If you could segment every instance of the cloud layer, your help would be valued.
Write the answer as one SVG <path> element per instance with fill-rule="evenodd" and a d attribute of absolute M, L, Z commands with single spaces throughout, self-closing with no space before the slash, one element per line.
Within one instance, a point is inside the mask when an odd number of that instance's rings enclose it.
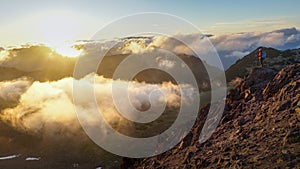
<path fill-rule="evenodd" d="M 300 31 L 295 28 L 288 28 L 269 32 L 250 32 L 221 35 L 208 35 L 206 39 L 203 34 L 178 34 L 171 37 L 150 35 L 142 37 L 132 37 L 101 41 L 96 40 L 76 41 L 73 47 L 83 51 L 82 56 L 87 56 L 95 59 L 100 54 L 105 55 L 128 54 L 132 53 L 141 54 L 146 52 L 150 52 L 157 48 L 164 49 L 179 54 L 195 55 L 195 53 L 202 55 L 209 55 L 212 49 L 208 48 L 208 39 L 217 50 L 225 69 L 234 63 L 238 59 L 246 55 L 261 46 L 270 47 L 281 50 L 299 48 L 300 46 Z M 24 47 L 6 50 L 0 50 L 0 65 L 6 67 L 11 67 L 26 71 L 37 71 L 43 69 L 50 69 L 57 65 L 64 67 L 69 64 L 74 64 L 76 59 L 63 57 L 50 48 L 42 45 L 37 46 L 35 45 L 31 46 L 29 45 Z M 171 66 L 171 63 L 164 62 L 163 65 Z M 202 59 L 206 61 L 210 57 L 203 57 Z M 178 40 L 178 39 L 183 40 L 184 43 Z"/>
<path fill-rule="evenodd" d="M 191 100 L 194 91 L 192 87 L 188 85 L 177 86 L 171 83 L 155 84 L 149 84 L 133 82 L 128 82 L 119 80 L 115 81 L 111 79 L 107 79 L 94 74 L 90 74 L 83 78 L 78 80 L 71 78 L 65 78 L 57 81 L 49 82 L 32 82 L 27 79 L 17 79 L 13 81 L 0 82 L 0 97 L 6 102 L 19 97 L 18 104 L 14 107 L 9 107 L 3 110 L 0 114 L 0 119 L 13 126 L 21 130 L 44 135 L 49 137 L 66 130 L 65 134 L 76 135 L 80 128 L 73 105 L 73 82 L 80 86 L 80 96 L 77 107 L 87 113 L 93 111 L 99 111 L 94 109 L 91 103 L 95 101 L 94 98 L 87 97 L 87 92 L 89 88 L 94 86 L 97 105 L 107 120 L 116 127 L 124 125 L 125 121 L 120 115 L 114 105 L 112 94 L 113 83 L 118 86 L 129 86 L 129 97 L 131 104 L 124 109 L 130 111 L 133 107 L 137 110 L 141 110 L 162 105 L 169 107 L 178 108 L 182 98 L 183 104 L 189 104 Z M 92 125 L 94 121 L 90 119 L 87 125 Z M 117 96 L 118 99 L 125 98 L 122 96 Z M 183 93 L 180 92 L 180 86 L 183 91 Z"/>
<path fill-rule="evenodd" d="M 300 31 L 295 28 L 289 28 L 285 29 L 277 30 L 269 32 L 250 32 L 240 33 L 221 35 L 207 35 L 208 39 L 204 38 L 204 35 L 200 34 L 177 34 L 172 37 L 160 36 L 138 37 L 132 38 L 116 39 L 108 43 L 104 43 L 96 45 L 95 43 L 91 42 L 86 43 L 86 50 L 92 44 L 99 49 L 104 49 L 104 47 L 113 47 L 108 45 L 116 44 L 111 52 L 110 50 L 111 54 L 139 53 L 142 53 L 146 51 L 150 51 L 156 48 L 161 48 L 178 54 L 182 54 L 195 55 L 194 52 L 201 55 L 207 55 L 211 49 L 208 49 L 207 40 L 211 42 L 217 51 L 220 57 L 225 69 L 229 67 L 232 64 L 238 59 L 246 55 L 261 46 L 275 48 L 281 50 L 292 49 L 300 47 Z M 183 40 L 184 43 L 178 40 L 178 39 Z M 191 48 L 195 50 L 193 52 Z M 205 57 L 201 59 L 205 59 Z"/>

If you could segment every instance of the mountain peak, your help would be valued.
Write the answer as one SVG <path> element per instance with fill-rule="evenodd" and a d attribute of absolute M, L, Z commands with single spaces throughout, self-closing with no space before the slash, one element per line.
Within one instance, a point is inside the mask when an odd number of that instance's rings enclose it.
<path fill-rule="evenodd" d="M 287 66 L 296 63 L 300 63 L 300 50 L 296 49 L 281 51 L 273 48 L 269 48 L 261 46 L 239 60 L 229 68 L 226 70 L 226 74 L 227 82 L 229 82 L 233 80 L 238 77 L 243 78 L 247 76 L 253 68 L 255 68 L 259 67 L 259 63 L 257 58 L 258 50 L 260 48 L 261 48 L 265 51 L 266 51 L 267 56 L 264 60 L 264 66 L 267 68 L 272 69 L 276 71 L 278 71 Z"/>

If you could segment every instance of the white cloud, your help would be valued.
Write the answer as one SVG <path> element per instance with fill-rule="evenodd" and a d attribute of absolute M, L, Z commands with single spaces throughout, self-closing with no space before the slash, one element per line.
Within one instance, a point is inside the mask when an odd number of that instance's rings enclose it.
<path fill-rule="evenodd" d="M 287 43 L 288 42 L 300 41 L 300 33 L 298 34 L 294 34 L 290 35 L 287 39 Z"/>
<path fill-rule="evenodd" d="M 45 45 L 30 44 L 26 44 L 26 45 L 19 47 L 9 48 L 3 51 L 1 51 L 0 56 L 0 66 L 5 67 L 9 67 L 16 68 L 16 69 L 28 72 L 34 71 L 38 71 L 48 69 L 55 69 L 58 67 L 66 67 L 71 63 L 75 61 L 75 58 L 70 58 L 64 57 L 61 55 L 57 53 L 51 48 Z"/>
<path fill-rule="evenodd" d="M 157 57 L 156 59 L 156 63 L 157 62 L 159 67 L 166 68 L 173 68 L 175 66 L 176 62 L 172 60 L 163 58 L 161 57 Z"/>
<path fill-rule="evenodd" d="M 107 51 L 109 52 L 105 55 L 128 54 L 132 53 L 141 54 L 147 52 L 151 52 L 157 48 L 163 49 L 176 54 L 182 54 L 193 55 L 197 54 L 210 65 L 214 60 L 210 61 L 214 52 L 214 50 L 210 43 L 210 41 L 217 51 L 226 68 L 236 61 L 234 60 L 243 57 L 242 53 L 246 54 L 250 51 L 252 51 L 261 46 L 277 48 L 281 50 L 295 48 L 299 47 L 300 41 L 300 31 L 295 28 L 288 28 L 269 32 L 253 32 L 218 35 L 212 35 L 205 38 L 205 36 L 197 33 L 189 34 L 177 34 L 172 37 L 162 36 L 130 37 L 129 38 L 95 41 L 79 41 L 75 43 L 75 48 L 80 49 L 84 51 L 82 55 L 90 58 L 92 64 L 96 64 L 94 59 L 98 59 L 100 55 L 104 56 Z M 0 51 L 0 66 L 13 67 L 21 70 L 30 71 L 39 70 L 45 67 L 54 67 L 51 65 L 57 65 L 61 62 L 65 63 L 66 59 L 59 57 L 52 57 L 55 55 L 52 50 L 44 46 L 31 46 L 27 47 Z M 169 67 L 173 66 L 172 62 L 166 61 L 160 64 Z M 230 56 L 231 60 L 227 60 Z"/>
<path fill-rule="evenodd" d="M 267 33 L 266 35 L 261 37 L 259 43 L 262 46 L 280 46 L 287 42 L 288 41 L 288 37 L 285 37 L 283 32 L 270 32 L 272 33 Z"/>
<path fill-rule="evenodd" d="M 251 52 L 245 51 L 247 52 L 234 51 L 233 52 L 227 55 L 224 56 L 227 57 L 231 57 L 238 58 L 242 58 L 242 57 L 247 55 Z"/>
<path fill-rule="evenodd" d="M 181 103 L 181 98 L 184 104 L 190 104 L 194 89 L 189 85 L 184 85 L 178 86 L 168 82 L 161 84 L 150 84 L 134 82 L 129 82 L 118 80 L 107 79 L 94 74 L 90 74 L 81 79 L 77 80 L 70 78 L 65 78 L 57 81 L 49 82 L 40 82 L 36 81 L 33 83 L 26 79 L 20 79 L 13 81 L 1 82 L 0 97 L 7 99 L 15 98 L 20 98 L 18 105 L 12 108 L 7 108 L 2 111 L 0 115 L 0 119 L 5 121 L 18 129 L 23 130 L 30 131 L 34 133 L 44 134 L 46 136 L 52 136 L 63 131 L 69 131 L 62 133 L 71 135 L 76 134 L 80 128 L 73 105 L 73 83 L 80 85 L 79 92 L 80 97 L 78 98 L 77 107 L 87 113 L 92 111 L 96 111 L 91 104 L 95 99 L 87 97 L 88 89 L 93 86 L 95 90 L 95 94 L 98 107 L 102 112 L 105 118 L 110 122 L 118 126 L 125 122 L 117 112 L 112 96 L 112 84 L 116 85 L 117 87 L 129 85 L 129 98 L 133 106 L 138 110 L 143 110 L 145 105 L 151 102 L 151 106 L 155 107 L 164 104 L 170 107 L 177 108 Z M 89 125 L 95 124 L 93 119 L 89 119 Z M 124 110 L 131 110 L 130 105 L 126 104 L 127 108 Z M 125 97 L 117 95 L 117 98 L 120 99 Z M 182 89 L 183 94 L 182 96 L 180 88 Z"/>

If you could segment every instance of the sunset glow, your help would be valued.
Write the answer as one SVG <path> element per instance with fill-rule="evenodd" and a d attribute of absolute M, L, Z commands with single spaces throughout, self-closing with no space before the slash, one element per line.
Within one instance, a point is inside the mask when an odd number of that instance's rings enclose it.
<path fill-rule="evenodd" d="M 38 31 L 40 32 L 43 37 L 44 41 L 51 44 L 55 44 L 63 42 L 67 40 L 75 40 L 80 32 L 81 32 L 81 28 L 78 22 L 75 14 L 70 13 L 62 11 L 58 12 L 53 11 L 55 12 L 50 12 L 45 14 L 40 17 L 36 18 L 37 30 Z"/>
<path fill-rule="evenodd" d="M 80 56 L 80 55 L 82 51 L 80 50 L 78 50 L 72 47 L 72 45 L 66 42 L 61 42 L 63 43 L 50 44 L 49 46 L 53 48 L 54 51 L 63 56 L 68 57 L 76 57 Z"/>
<path fill-rule="evenodd" d="M 61 169 L 72 168 L 85 169 L 170 168 L 296 168 L 300 163 L 299 135 L 300 73 L 300 1 L 292 0 L 256 0 L 248 1 L 234 0 L 230 1 L 216 0 L 165 1 L 126 0 L 101 1 L 83 0 L 42 0 L 12 0 L 1 1 L 0 24 L 0 169 L 46 168 Z"/>

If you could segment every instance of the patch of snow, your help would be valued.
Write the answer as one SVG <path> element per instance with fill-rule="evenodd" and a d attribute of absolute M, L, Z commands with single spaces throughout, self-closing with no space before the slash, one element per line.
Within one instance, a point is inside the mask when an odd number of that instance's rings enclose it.
<path fill-rule="evenodd" d="M 24 160 L 29 161 L 37 161 L 41 159 L 41 157 L 35 158 L 37 157 L 28 157 Z"/>
<path fill-rule="evenodd" d="M 95 169 L 102 169 L 102 167 L 98 167 Z"/>
<path fill-rule="evenodd" d="M 0 157 L 0 160 L 6 160 L 16 158 L 22 155 L 20 154 L 16 155 L 13 155 L 4 157 Z"/>

